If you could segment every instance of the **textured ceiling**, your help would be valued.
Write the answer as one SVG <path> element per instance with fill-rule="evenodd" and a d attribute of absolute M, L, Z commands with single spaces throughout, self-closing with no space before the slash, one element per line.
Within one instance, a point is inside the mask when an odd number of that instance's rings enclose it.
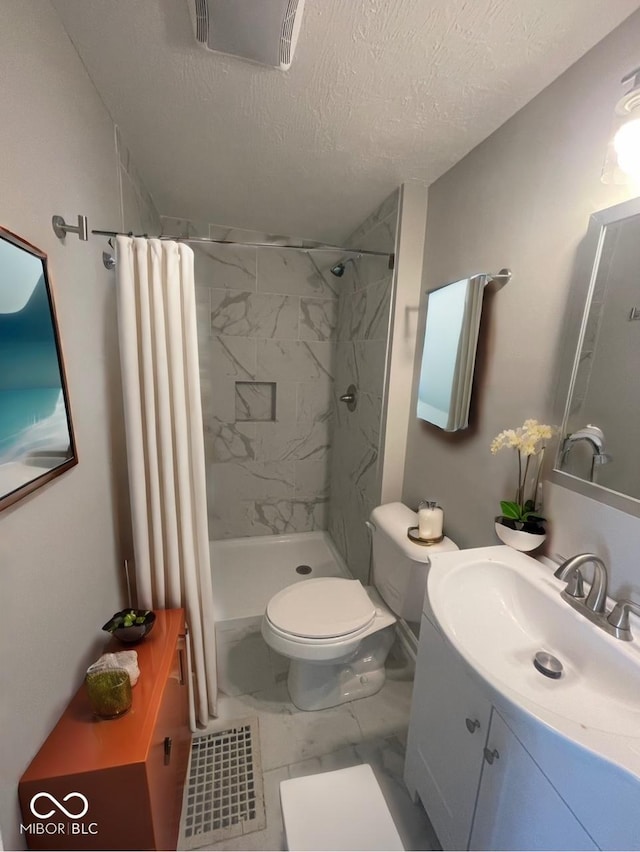
<path fill-rule="evenodd" d="M 284 73 L 201 50 L 195 45 L 186 0 L 51 0 L 115 121 L 119 124 L 136 163 L 161 213 L 275 233 L 282 233 L 335 242 L 347 235 L 399 182 L 413 179 L 431 183 L 499 126 L 637 8 L 640 0 L 307 0 L 292 69 Z"/>

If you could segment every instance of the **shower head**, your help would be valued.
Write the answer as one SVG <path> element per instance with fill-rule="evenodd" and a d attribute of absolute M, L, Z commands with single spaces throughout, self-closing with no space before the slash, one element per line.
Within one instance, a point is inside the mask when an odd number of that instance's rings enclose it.
<path fill-rule="evenodd" d="M 330 268 L 330 272 L 336 277 L 341 278 L 345 274 L 346 268 L 347 263 L 355 263 L 357 257 L 349 257 L 342 260 Z"/>

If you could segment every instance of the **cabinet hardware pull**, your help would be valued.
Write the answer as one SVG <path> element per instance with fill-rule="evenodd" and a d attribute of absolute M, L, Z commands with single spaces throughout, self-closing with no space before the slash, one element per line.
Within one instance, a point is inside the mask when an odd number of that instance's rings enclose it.
<path fill-rule="evenodd" d="M 484 757 L 487 763 L 493 764 L 494 759 L 499 759 L 500 755 L 497 749 L 489 750 L 486 746 L 484 749 Z"/>
<path fill-rule="evenodd" d="M 480 723 L 477 719 L 473 720 L 467 717 L 465 720 L 465 723 L 468 731 L 472 734 L 480 727 Z"/>
<path fill-rule="evenodd" d="M 185 683 L 185 676 L 184 655 L 184 651 L 181 646 L 178 650 L 179 676 L 179 683 L 182 687 Z"/>
<path fill-rule="evenodd" d="M 171 759 L 172 743 L 172 737 L 165 737 L 164 742 L 164 764 L 167 765 L 169 764 Z"/>

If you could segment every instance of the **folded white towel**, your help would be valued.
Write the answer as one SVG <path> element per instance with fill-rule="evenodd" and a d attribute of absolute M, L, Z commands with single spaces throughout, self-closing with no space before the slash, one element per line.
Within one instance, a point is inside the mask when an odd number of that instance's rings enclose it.
<path fill-rule="evenodd" d="M 87 670 L 87 674 L 102 670 L 125 669 L 129 675 L 131 686 L 135 686 L 139 678 L 140 674 L 137 651 L 132 650 L 113 653 L 108 653 L 104 654 L 94 663 Z"/>

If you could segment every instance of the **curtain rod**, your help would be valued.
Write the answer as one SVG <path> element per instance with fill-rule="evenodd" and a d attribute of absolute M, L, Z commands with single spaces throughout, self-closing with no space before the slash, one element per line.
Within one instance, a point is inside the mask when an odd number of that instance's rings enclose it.
<path fill-rule="evenodd" d="M 163 240 L 172 240 L 180 242 L 211 243 L 225 245 L 266 248 L 273 248 L 304 251 L 318 251 L 339 252 L 345 254 L 355 254 L 393 258 L 393 253 L 326 245 L 307 241 L 301 245 L 270 243 L 246 242 L 199 237 L 160 235 L 152 238 Z M 92 229 L 91 234 L 110 237 L 121 236 L 150 238 L 148 234 L 137 235 L 132 232 L 122 232 Z"/>
<path fill-rule="evenodd" d="M 274 248 L 310 252 L 314 251 L 337 252 L 341 254 L 376 256 L 388 258 L 388 266 L 390 270 L 394 268 L 395 258 L 394 253 L 327 245 L 319 242 L 303 240 L 302 245 L 282 244 L 271 242 L 264 243 L 252 242 L 243 242 L 213 238 L 163 235 L 157 235 L 156 239 L 190 243 L 209 243 L 222 245 L 264 248 Z M 74 226 L 66 223 L 64 217 L 57 214 L 52 217 L 52 225 L 55 235 L 63 241 L 68 233 L 77 234 L 81 241 L 88 241 L 88 228 L 87 217 L 81 214 L 77 218 L 78 224 Z M 112 238 L 119 236 L 137 237 L 149 238 L 148 233 L 136 235 L 131 231 L 127 232 L 97 229 L 92 229 L 91 234 Z M 115 268 L 116 264 L 115 258 L 103 251 L 103 265 L 110 270 Z M 337 277 L 341 277 L 344 272 L 345 261 L 340 261 L 331 269 Z"/>

